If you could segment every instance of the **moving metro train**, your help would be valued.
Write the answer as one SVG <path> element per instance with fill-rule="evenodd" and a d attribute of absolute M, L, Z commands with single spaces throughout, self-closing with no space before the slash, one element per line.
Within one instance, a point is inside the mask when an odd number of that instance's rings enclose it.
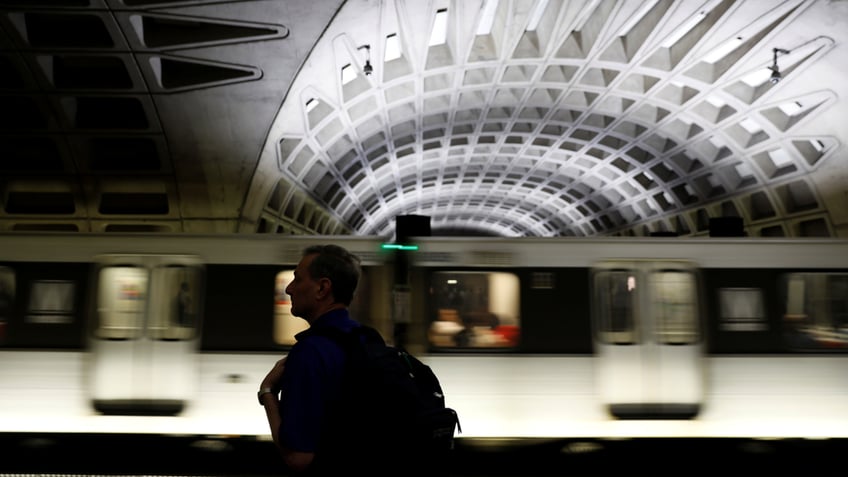
<path fill-rule="evenodd" d="M 848 241 L 823 239 L 685 238 L 496 238 L 422 237 L 404 251 L 378 237 L 320 236 L 9 233 L 0 238 L 0 432 L 100 432 L 268 436 L 267 422 L 255 402 L 255 388 L 267 371 L 286 351 L 306 322 L 293 316 L 284 290 L 306 245 L 335 242 L 361 256 L 364 275 L 351 312 L 430 364 L 442 382 L 448 404 L 459 412 L 465 439 L 546 437 L 567 438 L 696 437 L 812 438 L 848 437 Z"/>

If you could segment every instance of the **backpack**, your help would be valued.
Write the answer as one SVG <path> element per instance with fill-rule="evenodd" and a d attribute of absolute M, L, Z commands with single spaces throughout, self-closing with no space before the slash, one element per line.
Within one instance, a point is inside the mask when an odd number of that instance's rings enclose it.
<path fill-rule="evenodd" d="M 454 434 L 461 431 L 457 414 L 453 409 L 446 407 L 444 395 L 439 381 L 432 369 L 402 348 L 388 345 L 376 329 L 362 325 L 347 333 L 336 328 L 323 327 L 317 332 L 334 340 L 346 353 L 346 366 L 340 399 L 330 413 L 322 434 L 323 462 L 325 467 L 333 466 L 348 473 L 357 468 L 374 475 L 380 474 L 395 475 L 414 469 L 429 474 L 439 474 L 448 464 L 448 459 L 454 446 Z"/>

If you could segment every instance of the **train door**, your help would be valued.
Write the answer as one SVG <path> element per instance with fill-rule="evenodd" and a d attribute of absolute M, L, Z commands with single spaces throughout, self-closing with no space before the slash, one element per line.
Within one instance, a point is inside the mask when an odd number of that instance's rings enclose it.
<path fill-rule="evenodd" d="M 601 399 L 613 416 L 621 418 L 688 418 L 697 415 L 702 405 L 704 394 L 704 352 L 699 277 L 696 266 L 686 261 L 602 261 L 593 268 L 592 297 L 593 337 L 597 360 L 598 391 Z"/>
<path fill-rule="evenodd" d="M 170 415 L 180 413 L 196 393 L 198 372 L 197 363 L 202 312 L 203 265 L 196 256 L 154 256 L 132 255 L 128 256 L 102 256 L 97 258 L 95 310 L 90 337 L 88 379 L 91 401 L 97 411 L 112 414 L 147 414 Z"/>

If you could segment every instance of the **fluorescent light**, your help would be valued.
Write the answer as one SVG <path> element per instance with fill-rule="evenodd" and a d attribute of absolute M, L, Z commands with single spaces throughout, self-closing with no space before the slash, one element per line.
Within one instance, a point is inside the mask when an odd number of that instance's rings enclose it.
<path fill-rule="evenodd" d="M 788 102 L 780 104 L 779 107 L 783 112 L 789 116 L 793 116 L 803 110 L 803 107 L 800 102 L 792 101 L 793 102 Z"/>
<path fill-rule="evenodd" d="M 384 63 L 401 57 L 401 47 L 399 39 L 397 34 L 391 34 L 386 37 L 384 59 Z"/>
<path fill-rule="evenodd" d="M 637 14 L 631 16 L 629 20 L 625 24 L 620 31 L 619 36 L 623 36 L 627 35 L 632 28 L 657 4 L 658 0 L 653 0 L 645 4 L 644 4 Z"/>
<path fill-rule="evenodd" d="M 446 43 L 447 27 L 447 9 L 439 9 L 436 13 L 432 31 L 429 42 L 429 46 L 440 45 Z"/>
<path fill-rule="evenodd" d="M 311 111 L 316 107 L 318 106 L 319 102 L 318 100 L 314 98 L 310 98 L 310 99 L 306 101 L 305 107 L 307 113 Z"/>
<path fill-rule="evenodd" d="M 342 72 L 341 70 L 342 75 L 341 79 L 343 84 L 346 84 L 355 79 L 357 75 L 356 74 L 351 64 L 347 64 L 342 67 Z"/>
<path fill-rule="evenodd" d="M 490 34 L 493 24 L 495 13 L 499 4 L 499 0 L 487 0 L 484 5 L 480 20 L 477 27 L 476 35 L 485 35 Z"/>
<path fill-rule="evenodd" d="M 662 42 L 661 46 L 667 48 L 674 46 L 678 41 L 696 26 L 714 9 L 724 0 L 714 0 L 710 4 L 706 6 L 676 29 L 671 35 Z"/>
<path fill-rule="evenodd" d="M 736 37 L 719 46 L 703 57 L 703 61 L 711 64 L 715 63 L 729 54 L 739 46 L 740 46 L 744 38 L 740 37 Z"/>
<path fill-rule="evenodd" d="M 532 13 L 526 29 L 528 31 L 535 31 L 547 7 L 549 0 L 539 0 L 536 5 L 535 9 Z"/>

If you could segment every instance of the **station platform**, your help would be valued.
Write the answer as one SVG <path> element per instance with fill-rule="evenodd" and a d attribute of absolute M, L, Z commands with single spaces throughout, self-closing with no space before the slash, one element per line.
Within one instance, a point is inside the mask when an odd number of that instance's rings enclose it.
<path fill-rule="evenodd" d="M 848 451 L 848 439 L 794 440 L 708 439 L 681 438 L 602 440 L 523 439 L 519 440 L 459 438 L 448 474 L 454 477 L 562 476 L 579 477 L 626 476 L 698 476 L 785 476 L 824 477 L 845 475 L 844 459 Z M 54 434 L 0 433 L 0 477 L 43 475 L 59 476 L 201 476 L 282 477 L 289 475 L 280 461 L 273 444 L 267 439 L 222 436 L 94 434 Z M 399 469 L 398 476 L 414 475 L 414 463 L 407 469 Z"/>

